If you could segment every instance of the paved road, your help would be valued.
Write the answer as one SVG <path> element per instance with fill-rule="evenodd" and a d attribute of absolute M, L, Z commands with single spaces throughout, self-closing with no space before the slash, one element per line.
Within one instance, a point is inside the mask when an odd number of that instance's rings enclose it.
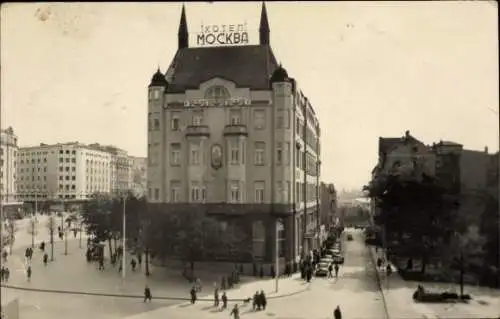
<path fill-rule="evenodd" d="M 349 232 L 354 236 L 354 241 L 344 242 L 345 260 L 345 265 L 341 268 L 338 280 L 315 277 L 305 292 L 282 298 L 269 300 L 269 308 L 265 311 L 253 312 L 248 305 L 242 305 L 243 317 L 259 319 L 267 318 L 284 319 L 321 319 L 332 318 L 333 309 L 336 305 L 340 305 L 344 318 L 375 318 L 380 319 L 387 318 L 381 293 L 377 284 L 374 266 L 371 261 L 370 251 L 365 247 L 362 233 L 350 229 L 344 236 Z M 178 305 L 156 310 L 148 314 L 129 317 L 129 319 L 146 319 L 165 318 L 176 319 L 199 318 L 227 318 L 229 315 L 227 311 L 221 312 L 215 309 L 206 303 L 200 303 L 194 306 Z M 300 285 L 306 285 L 299 278 L 288 279 L 286 285 L 291 287 L 293 281 Z M 249 289 L 246 295 L 251 295 L 253 290 Z M 286 286 L 280 289 L 288 289 Z"/>

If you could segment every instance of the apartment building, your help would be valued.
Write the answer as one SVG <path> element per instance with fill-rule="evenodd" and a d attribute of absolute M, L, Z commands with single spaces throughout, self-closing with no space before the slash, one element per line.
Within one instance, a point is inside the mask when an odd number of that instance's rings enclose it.
<path fill-rule="evenodd" d="M 136 196 L 141 197 L 147 195 L 147 158 L 141 157 L 131 157 L 132 165 L 132 175 L 131 179 L 132 187 L 132 191 Z"/>
<path fill-rule="evenodd" d="M 0 204 L 5 207 L 11 205 L 13 205 L 18 202 L 17 195 L 17 185 L 16 180 L 17 176 L 16 171 L 16 161 L 18 150 L 18 139 L 11 126 L 6 129 L 1 129 L 0 166 Z"/>
<path fill-rule="evenodd" d="M 132 165 L 133 161 L 132 159 L 125 150 L 118 148 L 114 146 L 104 145 L 100 145 L 99 143 L 89 144 L 89 148 L 90 147 L 110 154 L 110 172 L 111 176 L 110 181 L 111 185 L 110 186 L 111 191 L 113 194 L 120 195 L 128 193 L 132 188 Z"/>
<path fill-rule="evenodd" d="M 25 202 L 44 201 L 71 201 L 88 199 L 93 193 L 100 192 L 110 193 L 111 187 L 111 154 L 77 142 L 51 144 L 50 145 L 41 143 L 39 146 L 23 147 L 19 149 L 17 160 L 18 192 L 20 199 Z"/>
<path fill-rule="evenodd" d="M 307 251 L 316 243 L 318 234 L 320 151 L 320 128 L 318 119 L 310 102 L 300 89 L 297 83 L 277 61 L 269 43 L 269 27 L 266 8 L 263 4 L 260 25 L 260 43 L 256 45 L 214 47 L 190 47 L 185 8 L 182 9 L 178 38 L 178 50 L 165 75 L 159 69 L 153 76 L 148 89 L 148 201 L 152 204 L 160 205 L 164 211 L 197 210 L 219 217 L 226 224 L 249 236 L 251 243 L 241 243 L 237 258 L 271 262 L 276 254 L 274 246 L 276 226 L 279 230 L 280 256 L 291 262 L 302 252 Z"/>

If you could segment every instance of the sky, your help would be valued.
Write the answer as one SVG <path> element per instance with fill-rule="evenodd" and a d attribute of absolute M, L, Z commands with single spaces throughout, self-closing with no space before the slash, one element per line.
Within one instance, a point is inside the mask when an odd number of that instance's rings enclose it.
<path fill-rule="evenodd" d="M 426 144 L 443 140 L 459 142 L 469 149 L 497 151 L 499 142 L 498 16 L 497 5 L 494 1 L 462 2 L 274 2 L 266 3 L 271 31 L 271 45 L 277 58 L 296 80 L 318 114 L 322 131 L 322 180 L 334 183 L 338 189 L 359 189 L 369 181 L 371 171 L 377 161 L 378 137 L 402 137 L 406 130 Z M 18 3 L 1 5 L 1 127 L 13 126 L 21 146 L 73 141 L 117 145 L 135 156 L 147 156 L 147 85 L 159 65 L 164 72 L 177 50 L 177 33 L 182 3 Z M 257 44 L 261 2 L 186 3 L 186 11 L 192 44 L 201 24 L 248 24 L 250 43 Z"/>

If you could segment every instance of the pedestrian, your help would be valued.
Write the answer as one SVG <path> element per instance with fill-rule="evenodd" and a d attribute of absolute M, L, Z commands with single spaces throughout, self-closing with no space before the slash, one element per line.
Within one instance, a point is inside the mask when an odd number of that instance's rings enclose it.
<path fill-rule="evenodd" d="M 48 255 L 46 252 L 43 256 L 43 262 L 45 266 L 47 266 L 48 260 Z"/>
<path fill-rule="evenodd" d="M 104 271 L 104 260 L 102 256 L 99 258 L 99 267 L 98 269 L 102 271 L 103 269 Z"/>
<path fill-rule="evenodd" d="M 226 278 L 224 275 L 221 280 L 221 288 L 222 290 L 226 290 L 227 286 L 226 285 Z"/>
<path fill-rule="evenodd" d="M 191 289 L 190 293 L 191 297 L 191 304 L 195 304 L 196 298 L 197 300 L 197 295 L 195 286 L 194 285 Z"/>
<path fill-rule="evenodd" d="M 139 254 L 137 254 L 137 260 L 139 267 L 141 267 L 142 261 L 142 256 L 139 252 Z"/>
<path fill-rule="evenodd" d="M 275 278 L 276 277 L 276 273 L 274 265 L 271 265 L 270 270 L 271 278 Z"/>
<path fill-rule="evenodd" d="M 260 302 L 263 310 L 265 310 L 267 305 L 267 300 L 265 294 L 263 290 L 261 290 L 259 297 L 260 295 Z"/>
<path fill-rule="evenodd" d="M 77 229 L 75 228 L 73 229 L 74 237 L 75 239 L 77 235 Z"/>
<path fill-rule="evenodd" d="M 335 277 L 338 278 L 339 266 L 336 262 L 335 267 Z"/>
<path fill-rule="evenodd" d="M 254 312 L 256 310 L 260 310 L 261 306 L 260 297 L 260 295 L 258 291 L 256 291 L 253 297 L 253 304 L 252 304 Z"/>
<path fill-rule="evenodd" d="M 118 268 L 118 272 L 121 273 L 123 269 L 122 263 L 120 261 Z"/>
<path fill-rule="evenodd" d="M 6 250 L 3 250 L 2 253 L 2 257 L 5 263 L 6 261 L 7 263 L 8 254 Z"/>
<path fill-rule="evenodd" d="M 328 276 L 326 277 L 331 278 L 333 278 L 333 273 L 332 275 L 333 267 L 332 263 L 330 263 L 328 267 Z"/>
<path fill-rule="evenodd" d="M 253 263 L 252 268 L 252 273 L 254 277 L 257 277 L 257 267 L 256 263 Z"/>
<path fill-rule="evenodd" d="M 30 281 L 32 273 L 32 271 L 31 266 L 28 266 L 27 269 L 27 280 Z"/>
<path fill-rule="evenodd" d="M 310 283 L 312 276 L 312 270 L 311 266 L 307 266 L 306 275 L 306 280 L 309 284 Z"/>
<path fill-rule="evenodd" d="M 334 319 L 340 319 L 342 318 L 342 314 L 339 306 L 337 306 L 334 311 Z"/>
<path fill-rule="evenodd" d="M 379 256 L 377 259 L 377 267 L 380 268 L 382 267 L 382 260 Z"/>
<path fill-rule="evenodd" d="M 214 290 L 214 306 L 217 307 L 219 306 L 219 291 L 217 287 Z"/>
<path fill-rule="evenodd" d="M 134 259 L 131 260 L 131 265 L 132 271 L 135 271 L 136 267 L 136 260 Z"/>
<path fill-rule="evenodd" d="M 231 315 L 233 315 L 233 318 L 236 319 L 240 319 L 239 313 L 239 309 L 237 304 L 235 304 L 230 314 Z"/>
<path fill-rule="evenodd" d="M 225 291 L 224 291 L 221 298 L 223 303 L 222 309 L 227 309 L 227 305 L 228 299 Z"/>
<path fill-rule="evenodd" d="M 144 291 L 144 304 L 148 299 L 151 303 L 152 297 L 152 296 L 150 288 L 146 285 Z"/>
<path fill-rule="evenodd" d="M 4 270 L 4 278 L 5 282 L 8 282 L 10 274 L 10 271 L 8 267 L 5 267 Z"/>
<path fill-rule="evenodd" d="M 43 240 L 40 244 L 40 250 L 43 252 L 45 249 L 45 243 Z"/>

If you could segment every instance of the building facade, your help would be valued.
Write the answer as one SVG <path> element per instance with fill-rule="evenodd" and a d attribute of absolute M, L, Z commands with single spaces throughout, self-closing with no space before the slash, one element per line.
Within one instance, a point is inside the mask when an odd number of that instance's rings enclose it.
<path fill-rule="evenodd" d="M 318 119 L 311 104 L 299 88 L 296 80 L 288 76 L 287 71 L 277 63 L 269 42 L 269 26 L 266 9 L 263 4 L 261 15 L 259 45 L 190 48 L 186 14 L 183 6 L 178 36 L 178 49 L 165 75 L 157 70 L 148 88 L 148 202 L 162 207 L 163 211 L 199 210 L 235 225 L 247 238 L 240 246 L 238 259 L 272 261 L 275 255 L 275 228 L 279 227 L 280 256 L 290 261 L 303 251 L 310 249 L 314 243 L 313 239 L 318 231 L 320 132 Z"/>
<path fill-rule="evenodd" d="M 132 185 L 132 191 L 136 196 L 141 197 L 147 195 L 147 158 L 141 157 L 131 157 L 132 165 L 131 181 Z"/>
<path fill-rule="evenodd" d="M 322 182 L 320 185 L 320 212 L 321 224 L 325 225 L 329 228 L 336 225 L 338 217 L 338 203 L 337 192 L 333 183 L 327 184 Z"/>
<path fill-rule="evenodd" d="M 133 160 L 128 154 L 125 150 L 112 146 L 106 145 L 106 146 L 96 143 L 88 145 L 90 147 L 110 154 L 110 173 L 111 177 L 110 180 L 111 186 L 110 184 L 111 193 L 116 195 L 120 195 L 128 193 L 132 190 L 132 164 Z"/>
<path fill-rule="evenodd" d="M 18 202 L 17 193 L 17 187 L 16 160 L 18 152 L 18 139 L 11 126 L 6 129 L 1 129 L 0 168 L 0 203 L 4 206 L 8 206 Z"/>
<path fill-rule="evenodd" d="M 19 198 L 25 202 L 46 201 L 64 202 L 84 200 L 89 198 L 93 194 L 97 192 L 109 193 L 111 189 L 111 154 L 77 142 L 48 145 L 43 143 L 37 146 L 19 148 L 17 161 L 18 189 Z"/>

